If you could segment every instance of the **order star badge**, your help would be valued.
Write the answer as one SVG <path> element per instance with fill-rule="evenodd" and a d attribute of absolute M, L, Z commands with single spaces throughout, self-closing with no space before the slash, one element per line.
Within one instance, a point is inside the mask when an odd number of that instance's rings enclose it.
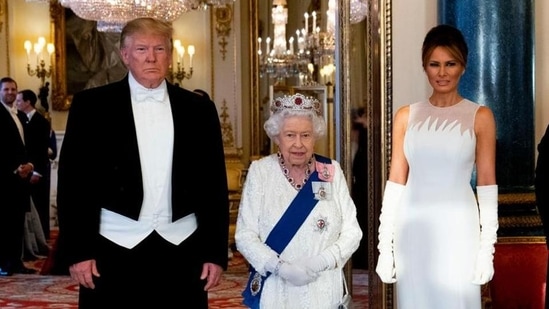
<path fill-rule="evenodd" d="M 316 217 L 314 223 L 315 221 L 315 228 L 314 230 L 318 232 L 324 232 L 327 228 L 329 224 L 327 220 L 327 217 L 320 215 Z"/>
<path fill-rule="evenodd" d="M 331 200 L 332 196 L 332 188 L 331 183 L 314 181 L 313 183 L 312 181 L 312 189 L 314 194 L 314 198 L 321 201 L 324 200 Z"/>

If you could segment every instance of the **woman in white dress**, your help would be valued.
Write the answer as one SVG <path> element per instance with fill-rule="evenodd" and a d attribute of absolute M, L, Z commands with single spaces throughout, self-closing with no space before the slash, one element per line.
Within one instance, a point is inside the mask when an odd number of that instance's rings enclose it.
<path fill-rule="evenodd" d="M 335 309 L 343 297 L 343 281 L 342 268 L 358 247 L 362 233 L 357 221 L 355 204 L 351 198 L 344 174 L 338 162 L 314 153 L 315 142 L 326 134 L 326 125 L 320 113 L 320 103 L 315 99 L 296 94 L 275 99 L 271 105 L 271 115 L 264 125 L 265 130 L 270 138 L 279 148 L 278 152 L 251 163 L 245 182 L 237 220 L 235 235 L 236 246 L 253 268 L 251 273 L 259 275 L 257 280 L 250 280 L 244 291 L 244 304 L 252 308 L 271 309 Z M 302 220 L 298 220 L 297 212 L 306 208 L 311 210 L 301 214 Z M 276 224 L 288 219 L 295 222 L 284 225 Z M 297 210 L 290 215 L 284 213 Z M 296 231 L 290 233 L 292 226 Z"/>
<path fill-rule="evenodd" d="M 423 67 L 433 91 L 427 100 L 402 107 L 396 112 L 393 128 L 392 153 L 389 178 L 385 188 L 379 230 L 379 257 L 376 271 L 384 283 L 396 283 L 398 309 L 481 309 L 481 285 L 491 280 L 494 273 L 493 264 L 494 245 L 497 239 L 498 220 L 497 211 L 498 190 L 495 173 L 496 127 L 493 114 L 489 108 L 463 98 L 458 91 L 459 81 L 466 68 L 468 49 L 462 33 L 452 26 L 440 25 L 429 30 L 424 40 L 422 50 Z M 471 180 L 476 183 L 476 196 L 471 184 Z M 476 179 L 471 178 L 476 167 Z"/>

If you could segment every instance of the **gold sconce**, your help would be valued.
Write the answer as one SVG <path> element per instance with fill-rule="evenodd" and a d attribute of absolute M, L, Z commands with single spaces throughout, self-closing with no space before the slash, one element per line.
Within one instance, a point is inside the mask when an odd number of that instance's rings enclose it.
<path fill-rule="evenodd" d="M 182 46 L 181 41 L 177 39 L 178 40 L 174 40 L 173 46 L 175 58 L 174 62 L 176 65 L 175 71 L 173 65 L 170 69 L 170 79 L 173 83 L 176 79 L 180 85 L 184 79 L 191 79 L 193 72 L 193 57 L 195 53 L 195 46 L 190 44 L 187 48 L 187 52 L 189 55 L 189 69 L 188 73 L 185 69 L 184 59 L 185 57 L 185 47 Z"/>
<path fill-rule="evenodd" d="M 330 63 L 325 65 L 320 69 L 321 81 L 322 83 L 328 86 L 333 85 L 333 74 L 335 70 L 335 65 L 332 63 Z"/>
<path fill-rule="evenodd" d="M 45 37 L 39 37 L 37 42 L 33 43 L 29 40 L 24 41 L 24 47 L 26 51 L 27 57 L 27 73 L 31 76 L 37 76 L 41 81 L 41 88 L 45 83 L 45 79 L 52 75 L 53 67 L 53 59 L 52 59 L 55 48 L 53 43 L 46 43 Z M 36 69 L 32 70 L 30 60 L 31 54 L 31 50 L 33 50 L 36 57 Z M 46 61 L 44 60 L 44 56 L 45 50 L 48 54 L 49 62 L 49 69 L 46 69 Z"/>

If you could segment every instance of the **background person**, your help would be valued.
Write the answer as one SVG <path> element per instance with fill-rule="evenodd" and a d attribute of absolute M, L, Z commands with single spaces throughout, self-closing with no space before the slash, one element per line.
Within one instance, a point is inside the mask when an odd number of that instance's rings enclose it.
<path fill-rule="evenodd" d="M 39 92 L 38 97 L 40 100 L 40 104 L 43 108 L 45 113 L 48 113 L 49 111 L 49 102 L 48 104 L 49 89 L 50 83 L 46 81 L 45 85 L 39 88 Z"/>
<path fill-rule="evenodd" d="M 25 113 L 19 111 L 14 103 L 17 95 L 17 83 L 11 77 L 0 78 L 0 99 L 1 103 L 0 110 L 0 139 L 3 149 L 0 153 L 0 182 L 2 186 L 2 194 L 0 194 L 0 212 L 2 220 L 0 227 L 0 276 L 10 276 L 16 273 L 34 273 L 34 271 L 25 267 L 22 260 L 25 215 L 30 209 L 30 196 L 29 179 L 34 169 L 34 166 L 25 145 L 25 127 L 27 119 Z"/>
<path fill-rule="evenodd" d="M 548 126 L 540 142 L 537 147 L 538 154 L 535 172 L 535 192 L 537 208 L 539 212 L 542 222 L 547 244 L 549 250 L 549 126 Z M 546 307 L 549 306 L 549 293 L 545 292 L 545 301 Z M 549 279 L 549 266 L 548 268 L 547 278 Z"/>
<path fill-rule="evenodd" d="M 57 157 L 58 152 L 57 145 L 57 140 L 55 131 L 52 129 L 51 129 L 49 137 L 48 156 L 50 161 L 50 165 Z"/>
<path fill-rule="evenodd" d="M 353 120 L 351 133 L 352 169 L 352 174 L 351 195 L 356 206 L 357 210 L 357 218 L 363 234 L 359 247 L 352 257 L 352 267 L 355 269 L 368 269 L 368 176 L 368 138 L 367 134 L 368 118 L 364 107 L 360 107 L 353 110 L 352 117 Z"/>
<path fill-rule="evenodd" d="M 265 132 L 278 147 L 278 152 L 251 163 L 244 185 L 236 226 L 235 237 L 237 249 L 261 276 L 269 276 L 261 284 L 262 290 L 260 298 L 249 299 L 262 309 L 309 308 L 336 308 L 343 295 L 342 268 L 357 248 L 362 234 L 356 218 L 356 209 L 350 195 L 343 171 L 337 161 L 314 154 L 315 141 L 325 136 L 326 125 L 320 113 L 320 103 L 315 99 L 296 94 L 275 99 L 271 105 L 272 116 L 264 123 Z M 304 209 L 312 206 L 312 210 L 306 212 L 300 217 L 295 214 L 284 214 L 291 209 Z M 254 289 L 254 280 L 251 280 L 243 293 Z M 299 224 L 279 224 L 293 219 Z M 278 249 L 280 242 L 288 244 L 282 250 Z M 284 241 L 287 232 L 291 237 L 289 243 Z M 250 302 L 245 298 L 245 304 L 250 306 Z M 299 230 L 290 233 L 292 227 Z"/>
<path fill-rule="evenodd" d="M 48 152 L 51 127 L 50 122 L 41 114 L 36 110 L 37 96 L 31 89 L 25 89 L 18 92 L 16 99 L 16 104 L 18 109 L 26 114 L 27 118 L 25 136 L 26 134 L 26 147 L 33 157 L 34 170 L 29 180 L 31 193 L 31 204 L 30 211 L 26 213 L 24 259 L 33 260 L 41 256 L 47 256 L 49 249 L 46 239 L 46 235 L 49 235 L 50 199 L 50 163 Z"/>
<path fill-rule="evenodd" d="M 497 239 L 498 219 L 497 209 L 498 191 L 495 173 L 496 126 L 493 114 L 490 109 L 463 98 L 458 91 L 459 80 L 466 69 L 468 50 L 463 34 L 457 29 L 448 25 L 440 25 L 431 29 L 425 37 L 422 48 L 423 67 L 433 91 L 428 100 L 404 106 L 397 111 L 393 124 L 392 143 L 392 153 L 389 178 L 386 184 L 380 217 L 377 273 L 384 283 L 396 283 L 398 309 L 481 309 L 481 285 L 491 280 L 494 273 L 493 263 L 494 245 Z M 472 171 L 476 168 L 476 199 L 471 184 Z"/>
<path fill-rule="evenodd" d="M 79 308 L 138 308 L 151 303 L 157 308 L 181 307 L 203 309 L 208 307 L 208 291 L 219 284 L 223 271 L 227 266 L 229 209 L 225 164 L 219 119 L 215 105 L 210 101 L 190 91 L 172 85 L 165 80 L 172 57 L 171 41 L 173 30 L 170 24 L 150 18 L 138 18 L 127 23 L 121 34 L 121 57 L 130 71 L 122 80 L 75 94 L 70 108 L 64 140 L 60 151 L 58 175 L 58 206 L 59 228 L 58 257 L 69 266 L 71 277 L 79 283 Z M 97 103 L 107 107 L 108 111 L 97 119 Z M 98 144 L 105 152 L 98 154 Z"/>

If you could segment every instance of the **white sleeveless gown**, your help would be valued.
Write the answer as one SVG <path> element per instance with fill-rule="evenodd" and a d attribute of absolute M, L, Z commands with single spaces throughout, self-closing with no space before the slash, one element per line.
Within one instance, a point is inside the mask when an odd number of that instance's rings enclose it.
<path fill-rule="evenodd" d="M 400 205 L 398 206 L 395 239 L 395 250 L 397 309 L 481 309 L 480 286 L 472 283 L 475 261 L 479 246 L 480 231 L 478 209 L 470 181 L 474 166 L 476 141 L 474 130 L 474 121 L 479 105 L 467 100 L 463 100 L 454 106 L 441 108 L 426 102 L 413 103 L 410 107 L 409 123 L 404 140 L 404 152 L 409 164 L 409 177 Z"/>

